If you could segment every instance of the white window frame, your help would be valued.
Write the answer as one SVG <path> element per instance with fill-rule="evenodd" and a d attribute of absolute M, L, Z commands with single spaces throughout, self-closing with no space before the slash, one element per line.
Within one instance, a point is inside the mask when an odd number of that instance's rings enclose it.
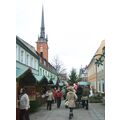
<path fill-rule="evenodd" d="M 33 67 L 33 57 L 31 55 L 30 62 L 30 66 Z"/>
<path fill-rule="evenodd" d="M 36 65 L 37 61 L 38 60 L 34 59 L 34 67 L 36 70 L 37 67 L 37 63 Z"/>
<path fill-rule="evenodd" d="M 20 59 L 21 58 L 20 60 L 22 64 L 24 61 L 24 51 L 22 49 L 21 52 L 20 57 L 21 55 Z"/>
<path fill-rule="evenodd" d="M 29 65 L 29 54 L 27 54 L 26 59 L 26 64 Z"/>
<path fill-rule="evenodd" d="M 16 45 L 16 60 L 19 60 L 19 56 L 18 45 Z"/>
<path fill-rule="evenodd" d="M 40 68 L 40 76 L 42 76 L 42 68 Z"/>

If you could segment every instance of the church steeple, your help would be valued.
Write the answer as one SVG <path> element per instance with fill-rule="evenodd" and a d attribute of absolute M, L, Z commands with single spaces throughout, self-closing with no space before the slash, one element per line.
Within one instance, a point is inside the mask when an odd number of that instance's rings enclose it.
<path fill-rule="evenodd" d="M 41 24 L 41 28 L 40 39 L 41 37 L 44 41 L 45 39 L 45 32 L 44 19 L 44 9 L 42 5 L 42 11 Z"/>
<path fill-rule="evenodd" d="M 36 43 L 37 45 L 37 51 L 40 55 L 41 54 L 42 57 L 48 61 L 48 46 L 47 41 L 48 43 L 48 39 L 47 34 L 45 37 L 45 31 L 44 18 L 44 9 L 42 5 L 42 11 L 41 22 L 40 35 L 40 37 L 38 34 L 38 39 Z"/>

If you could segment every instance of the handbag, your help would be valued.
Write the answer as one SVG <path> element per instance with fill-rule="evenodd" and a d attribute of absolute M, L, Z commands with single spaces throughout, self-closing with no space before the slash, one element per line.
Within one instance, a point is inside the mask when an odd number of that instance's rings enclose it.
<path fill-rule="evenodd" d="M 45 94 L 44 94 L 40 96 L 43 98 L 45 98 Z"/>
<path fill-rule="evenodd" d="M 69 100 L 65 101 L 65 106 L 69 107 L 68 106 L 68 104 L 69 102 L 67 101 Z"/>

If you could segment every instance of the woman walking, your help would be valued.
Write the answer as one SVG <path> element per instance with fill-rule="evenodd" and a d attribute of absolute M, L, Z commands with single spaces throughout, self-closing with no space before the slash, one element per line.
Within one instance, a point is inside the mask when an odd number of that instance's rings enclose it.
<path fill-rule="evenodd" d="M 52 102 L 54 99 L 53 93 L 51 89 L 48 89 L 47 93 L 46 91 L 47 101 L 47 110 L 51 110 L 52 108 Z"/>
<path fill-rule="evenodd" d="M 77 94 L 76 96 L 75 91 L 73 87 L 71 85 L 68 89 L 68 92 L 66 98 L 68 101 L 68 106 L 70 111 L 69 114 L 69 119 L 72 119 L 73 115 L 73 110 L 75 107 L 75 102 L 77 99 Z"/>

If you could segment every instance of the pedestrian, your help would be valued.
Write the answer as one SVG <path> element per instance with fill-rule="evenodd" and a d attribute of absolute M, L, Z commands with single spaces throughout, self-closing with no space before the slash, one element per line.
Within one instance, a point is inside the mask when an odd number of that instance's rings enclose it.
<path fill-rule="evenodd" d="M 77 90 L 78 88 L 78 84 L 76 83 L 74 83 L 74 89 Z"/>
<path fill-rule="evenodd" d="M 88 111 L 89 103 L 88 105 L 88 100 L 90 92 L 88 86 L 84 86 L 82 94 L 82 99 L 81 97 L 82 101 L 82 105 L 83 109 L 85 106 Z"/>
<path fill-rule="evenodd" d="M 62 90 L 63 96 L 64 101 L 66 98 L 66 88 L 63 88 Z"/>
<path fill-rule="evenodd" d="M 46 95 L 47 99 L 46 97 L 47 101 L 47 110 L 51 110 L 52 108 L 52 103 L 54 99 L 53 93 L 51 89 L 49 88 L 47 92 L 46 91 Z"/>
<path fill-rule="evenodd" d="M 56 93 L 57 103 L 57 108 L 60 108 L 61 104 L 61 100 L 63 96 L 63 94 L 60 88 L 59 87 Z"/>
<path fill-rule="evenodd" d="M 76 91 L 76 94 L 78 98 L 76 103 L 78 103 L 77 106 L 77 107 L 81 106 L 81 99 L 83 90 L 81 86 L 79 85 Z"/>
<path fill-rule="evenodd" d="M 53 90 L 54 102 L 55 104 L 57 100 L 57 89 L 55 87 Z"/>
<path fill-rule="evenodd" d="M 30 120 L 29 117 L 29 111 L 30 105 L 29 100 L 29 96 L 28 96 L 25 88 L 21 88 L 20 93 L 20 120 Z"/>
<path fill-rule="evenodd" d="M 92 97 L 93 96 L 93 92 L 92 88 L 90 88 L 90 92 L 89 97 Z"/>
<path fill-rule="evenodd" d="M 69 112 L 69 119 L 72 119 L 73 115 L 73 110 L 76 106 L 75 101 L 77 100 L 77 96 L 73 87 L 71 85 L 68 89 L 68 92 L 66 98 L 68 101 L 68 107 L 70 111 Z"/>
<path fill-rule="evenodd" d="M 81 86 L 78 86 L 77 91 L 76 89 L 77 98 L 78 96 L 78 101 L 82 100 L 81 99 L 83 90 Z"/>

